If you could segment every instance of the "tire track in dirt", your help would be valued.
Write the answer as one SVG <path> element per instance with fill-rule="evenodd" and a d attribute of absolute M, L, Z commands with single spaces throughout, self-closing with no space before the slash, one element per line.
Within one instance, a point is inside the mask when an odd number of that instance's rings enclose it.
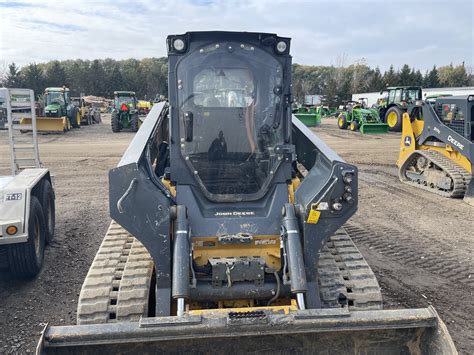
<path fill-rule="evenodd" d="M 472 354 L 474 350 L 474 325 L 471 318 L 474 313 L 474 304 L 472 304 L 472 296 L 474 292 L 474 270 L 472 261 L 466 260 L 460 263 L 459 256 L 454 252 L 446 251 L 436 245 L 433 240 L 434 236 L 428 238 L 417 231 L 405 228 L 399 229 L 356 221 L 349 221 L 345 227 L 353 240 L 358 245 L 374 271 L 382 288 L 385 308 L 409 308 L 434 306 L 447 326 L 459 352 L 463 354 Z"/>
<path fill-rule="evenodd" d="M 358 243 L 362 243 L 368 247 L 399 262 L 407 263 L 444 277 L 449 280 L 456 283 L 460 282 L 469 287 L 474 289 L 474 266 L 471 260 L 460 260 L 458 254 L 429 243 L 427 243 L 427 239 L 436 239 L 436 237 L 424 235 L 418 231 L 410 230 L 406 227 L 402 230 L 398 230 L 388 227 L 376 227 L 373 223 L 370 225 L 354 222 L 348 222 L 346 227 L 353 240 Z"/>

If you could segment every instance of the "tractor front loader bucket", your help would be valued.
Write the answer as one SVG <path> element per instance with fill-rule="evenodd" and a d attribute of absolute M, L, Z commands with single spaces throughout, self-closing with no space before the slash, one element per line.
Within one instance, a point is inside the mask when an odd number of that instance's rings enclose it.
<path fill-rule="evenodd" d="M 38 132 L 66 132 L 69 127 L 69 122 L 68 118 L 63 116 L 64 117 L 36 117 L 36 126 Z M 22 118 L 20 122 L 21 125 L 25 125 L 27 127 L 31 125 L 31 118 Z M 27 128 L 25 128 L 25 130 L 30 130 Z"/>
<path fill-rule="evenodd" d="M 363 123 L 360 128 L 360 132 L 363 134 L 376 134 L 387 133 L 389 129 L 388 125 L 384 123 Z"/>
<path fill-rule="evenodd" d="M 117 354 L 196 353 L 215 353 L 217 348 L 219 353 L 248 353 L 281 354 L 285 353 L 342 354 L 458 354 L 447 330 L 433 307 L 421 309 L 361 311 L 350 312 L 345 309 L 298 310 L 287 314 L 262 311 L 246 312 L 205 312 L 196 315 L 143 318 L 138 322 L 72 326 L 46 327 L 37 348 L 37 354 Z"/>
<path fill-rule="evenodd" d="M 317 127 L 321 125 L 321 121 L 320 116 L 316 113 L 295 113 L 294 115 L 302 122 L 307 126 L 310 127 Z"/>

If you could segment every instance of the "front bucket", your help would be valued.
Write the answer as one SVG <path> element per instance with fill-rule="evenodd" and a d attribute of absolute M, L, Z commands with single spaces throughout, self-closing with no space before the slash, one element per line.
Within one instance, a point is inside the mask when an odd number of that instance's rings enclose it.
<path fill-rule="evenodd" d="M 468 186 L 467 187 L 464 197 L 464 202 L 474 207 L 474 177 L 472 177 Z"/>
<path fill-rule="evenodd" d="M 37 131 L 42 132 L 66 132 L 68 128 L 68 119 L 65 117 L 36 117 L 36 125 Z M 22 118 L 19 125 L 26 125 L 30 126 L 32 123 L 31 118 Z"/>
<path fill-rule="evenodd" d="M 205 314 L 192 316 L 144 318 L 139 322 L 131 323 L 113 323 L 109 324 L 53 327 L 46 326 L 37 349 L 37 354 L 107 354 L 208 353 L 254 353 L 273 354 L 300 353 L 323 354 L 457 354 L 456 350 L 447 329 L 432 307 L 422 309 L 362 311 L 350 312 L 344 309 L 305 310 L 288 313 L 267 313 L 263 311 L 218 313 L 213 315 Z"/>
<path fill-rule="evenodd" d="M 389 129 L 388 125 L 384 123 L 363 123 L 360 128 L 360 132 L 363 134 L 378 134 L 387 133 Z"/>
<path fill-rule="evenodd" d="M 307 126 L 310 127 L 320 126 L 321 124 L 321 120 L 319 116 L 319 115 L 312 113 L 297 113 L 295 114 L 294 114 L 297 118 Z"/>

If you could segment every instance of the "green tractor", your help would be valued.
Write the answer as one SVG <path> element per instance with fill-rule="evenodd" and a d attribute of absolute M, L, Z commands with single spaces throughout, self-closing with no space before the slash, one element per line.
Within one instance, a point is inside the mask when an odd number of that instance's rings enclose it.
<path fill-rule="evenodd" d="M 359 131 L 364 134 L 379 133 L 388 133 L 388 125 L 382 122 L 381 122 L 378 110 L 373 108 L 367 108 L 367 98 L 361 98 L 359 102 L 355 101 L 348 101 L 345 106 L 344 110 L 338 115 L 338 127 L 341 129 L 345 129 L 349 127 L 351 131 Z"/>
<path fill-rule="evenodd" d="M 377 106 L 380 116 L 384 122 L 388 124 L 389 130 L 399 132 L 402 128 L 402 116 L 407 110 L 409 104 L 415 104 L 417 100 L 422 100 L 422 88 L 418 86 L 399 86 L 395 87 L 389 87 L 381 91 L 380 94 L 387 93 L 386 98 L 381 100 Z"/>
<path fill-rule="evenodd" d="M 36 127 L 38 131 L 47 132 L 65 132 L 71 128 L 80 128 L 81 124 L 81 119 L 79 109 L 72 103 L 69 89 L 63 86 L 64 87 L 49 87 L 45 89 L 43 97 L 44 109 L 41 110 L 42 113 L 36 117 Z M 20 124 L 30 127 L 32 123 L 31 118 L 22 118 Z"/>
<path fill-rule="evenodd" d="M 114 91 L 114 107 L 112 111 L 112 116 L 111 123 L 113 132 L 119 132 L 123 129 L 130 129 L 134 132 L 137 132 L 139 127 L 139 116 L 137 106 L 137 100 L 134 92 L 130 91 Z"/>

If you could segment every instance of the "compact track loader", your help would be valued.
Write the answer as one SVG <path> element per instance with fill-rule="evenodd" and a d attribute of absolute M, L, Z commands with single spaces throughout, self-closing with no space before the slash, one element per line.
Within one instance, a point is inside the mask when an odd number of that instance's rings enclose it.
<path fill-rule="evenodd" d="M 169 68 L 169 102 L 155 104 L 118 165 L 109 175 L 109 203 L 113 220 L 83 285 L 78 304 L 77 326 L 45 327 L 37 353 L 101 354 L 110 353 L 252 353 L 457 354 L 449 334 L 433 308 L 401 310 L 383 310 L 380 288 L 370 268 L 342 226 L 357 210 L 358 172 L 355 166 L 346 163 L 292 114 L 290 39 L 267 33 L 191 32 L 167 37 Z"/>
<path fill-rule="evenodd" d="M 468 203 L 474 206 L 474 181 L 473 177 L 474 155 L 474 95 L 466 96 L 447 96 L 437 97 L 434 103 L 427 101 L 420 101 L 411 107 L 403 116 L 403 129 L 400 144 L 400 154 L 397 164 L 399 168 L 399 177 L 402 182 L 436 193 L 442 196 L 463 198 Z"/>

